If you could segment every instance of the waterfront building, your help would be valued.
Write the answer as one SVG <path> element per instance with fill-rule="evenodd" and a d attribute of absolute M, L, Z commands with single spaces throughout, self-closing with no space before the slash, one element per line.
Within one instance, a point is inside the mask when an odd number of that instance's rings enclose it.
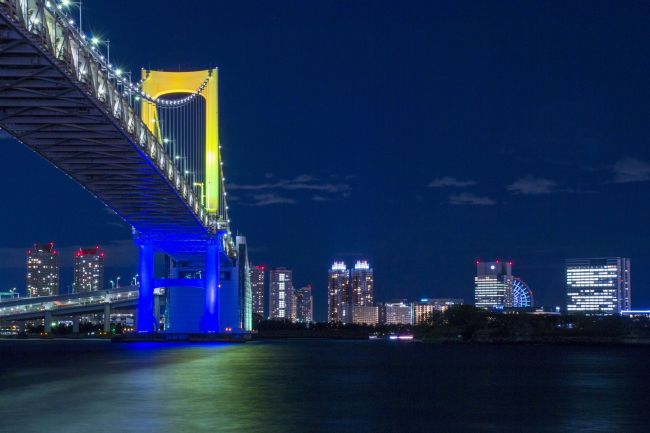
<path fill-rule="evenodd" d="M 265 318 L 265 266 L 257 266 L 251 267 L 250 274 L 252 297 L 252 305 L 253 313 Z"/>
<path fill-rule="evenodd" d="M 312 285 L 308 283 L 308 285 L 297 290 L 296 291 L 296 321 L 302 323 L 308 323 L 313 322 L 313 306 Z"/>
<path fill-rule="evenodd" d="M 105 254 L 99 246 L 91 247 L 80 248 L 75 252 L 74 261 L 73 292 L 78 293 L 91 292 L 105 289 L 104 282 L 104 270 Z"/>
<path fill-rule="evenodd" d="M 359 305 L 353 305 L 348 307 L 350 312 L 351 322 L 355 324 L 374 325 L 379 324 L 379 306 Z"/>
<path fill-rule="evenodd" d="M 349 273 L 344 262 L 340 261 L 335 261 L 328 273 L 328 322 L 334 322 L 347 323 L 349 319 L 350 287 L 350 282 Z"/>
<path fill-rule="evenodd" d="M 295 297 L 293 285 L 292 270 L 284 268 L 276 268 L 269 271 L 270 288 L 269 299 L 269 311 L 271 319 L 286 319 L 291 321 L 295 321 L 295 316 L 294 297 Z"/>
<path fill-rule="evenodd" d="M 431 318 L 434 312 L 445 312 L 450 306 L 463 304 L 465 300 L 458 298 L 423 298 L 413 304 L 413 314 L 414 324 L 424 323 Z"/>
<path fill-rule="evenodd" d="M 405 300 L 397 300 L 384 303 L 383 306 L 383 323 L 392 325 L 403 324 L 413 324 L 413 304 L 409 303 Z"/>
<path fill-rule="evenodd" d="M 59 261 L 58 252 L 54 247 L 54 242 L 44 244 L 34 244 L 32 249 L 27 252 L 27 272 L 26 276 L 27 292 L 27 296 L 35 297 L 36 296 L 50 296 L 59 294 Z"/>
<path fill-rule="evenodd" d="M 568 313 L 603 314 L 619 314 L 624 310 L 631 310 L 631 278 L 630 259 L 619 257 L 566 259 L 567 309 Z"/>
<path fill-rule="evenodd" d="M 237 235 L 235 240 L 238 254 L 238 259 L 236 263 L 236 268 L 238 279 L 237 287 L 238 291 L 237 295 L 239 311 L 239 329 L 248 331 L 252 330 L 252 315 L 253 311 L 252 300 L 252 286 L 250 277 L 251 273 L 250 264 L 248 257 L 247 240 L 245 236 Z"/>
<path fill-rule="evenodd" d="M 503 309 L 506 302 L 506 295 L 510 288 L 513 280 L 512 271 L 512 262 L 505 262 L 497 260 L 493 262 L 476 262 L 477 272 L 475 279 L 475 306 L 480 308 L 493 309 Z"/>
<path fill-rule="evenodd" d="M 373 271 L 370 267 L 367 260 L 362 260 L 355 263 L 354 269 L 351 270 L 350 285 L 351 299 L 350 301 L 352 305 L 366 305 L 370 306 L 374 305 L 374 280 Z"/>

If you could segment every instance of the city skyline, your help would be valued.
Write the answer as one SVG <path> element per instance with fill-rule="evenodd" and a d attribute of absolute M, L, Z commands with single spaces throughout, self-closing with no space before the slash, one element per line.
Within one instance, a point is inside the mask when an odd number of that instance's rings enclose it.
<path fill-rule="evenodd" d="M 334 261 L 328 272 L 328 282 L 326 286 L 327 302 L 327 314 L 322 319 L 314 311 L 313 284 L 309 282 L 295 287 L 293 277 L 294 270 L 284 267 L 270 268 L 267 287 L 266 265 L 249 265 L 247 257 L 246 237 L 237 236 L 237 245 L 246 262 L 241 268 L 241 279 L 248 273 L 251 290 L 249 304 L 251 314 L 259 314 L 265 319 L 287 318 L 292 321 L 304 321 L 305 314 L 300 313 L 300 293 L 308 289 L 309 295 L 308 305 L 310 321 L 321 321 L 355 323 L 355 317 L 371 317 L 376 314 L 376 321 L 363 320 L 359 323 L 378 323 L 386 319 L 387 306 L 401 302 L 410 302 L 415 306 L 418 301 L 407 301 L 414 298 L 404 298 L 399 301 L 375 301 L 374 296 L 374 270 L 366 259 L 357 260 L 353 268 L 348 268 L 345 261 Z M 556 304 L 565 312 L 618 312 L 632 310 L 630 258 L 612 258 L 565 259 L 565 268 L 567 280 L 565 301 Z M 512 274 L 513 261 L 496 259 L 494 262 L 475 260 L 477 272 L 473 285 L 474 305 L 488 309 L 532 307 L 556 307 L 556 305 L 534 305 L 534 294 L 522 278 Z M 99 246 L 89 247 L 80 247 L 74 252 L 73 283 L 70 293 L 100 290 L 107 287 L 100 287 L 104 280 L 104 252 Z M 570 293 L 572 285 L 589 289 L 589 284 L 580 286 L 584 278 L 601 279 L 608 284 L 611 272 L 609 265 L 618 267 L 622 283 L 616 294 L 611 295 L 614 309 L 591 311 L 583 305 L 590 302 L 584 293 Z M 59 260 L 60 254 L 53 242 L 45 244 L 35 243 L 27 253 L 27 277 L 24 296 L 29 296 L 29 279 L 34 270 L 41 267 L 42 257 L 31 258 L 33 253 L 50 255 L 55 261 L 55 269 L 48 278 L 56 282 L 55 290 L 45 289 L 56 294 L 62 293 L 58 286 L 60 277 Z M 340 298 L 344 301 L 343 316 L 330 316 L 331 300 Z M 283 274 L 282 281 L 272 281 L 272 274 Z M 419 305 L 425 307 L 429 300 L 421 297 Z M 602 271 L 607 273 L 607 277 L 598 277 L 602 261 Z M 451 298 L 439 297 L 432 300 L 455 300 Z M 76 281 L 87 288 L 78 290 Z M 416 312 L 412 310 L 412 322 L 416 321 Z M 242 318 L 245 314 L 246 304 L 242 304 Z M 283 293 L 279 299 L 278 282 Z M 268 315 L 259 312 L 260 307 L 263 311 L 269 311 Z M 371 308 L 378 308 L 377 313 L 370 312 Z M 589 265 L 598 262 L 591 271 Z M 53 266 L 45 263 L 46 270 Z M 80 273 L 93 274 L 86 277 Z M 332 292 L 333 286 L 340 290 Z M 32 293 L 41 293 L 36 288 Z M 288 286 L 284 285 L 286 275 Z M 111 279 L 111 286 L 117 283 Z M 291 298 L 286 298 L 287 293 L 291 294 Z M 31 296 L 49 296 L 45 294 Z M 86 258 L 93 260 L 86 263 Z M 365 279 L 365 285 L 360 284 Z"/>

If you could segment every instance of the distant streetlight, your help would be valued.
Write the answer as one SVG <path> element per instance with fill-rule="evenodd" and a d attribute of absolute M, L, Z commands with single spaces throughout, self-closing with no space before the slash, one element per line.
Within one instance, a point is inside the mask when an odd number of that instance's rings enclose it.
<path fill-rule="evenodd" d="M 121 277 L 119 276 L 117 276 L 116 281 L 116 287 L 119 288 L 119 282 Z"/>
<path fill-rule="evenodd" d="M 115 288 L 115 284 L 113 280 L 111 280 L 109 281 L 111 285 L 111 289 L 114 289 Z"/>

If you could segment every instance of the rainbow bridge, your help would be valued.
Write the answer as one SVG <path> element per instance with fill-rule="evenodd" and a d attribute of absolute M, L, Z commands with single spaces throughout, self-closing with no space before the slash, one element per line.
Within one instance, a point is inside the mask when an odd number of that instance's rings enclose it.
<path fill-rule="evenodd" d="M 138 83 L 127 73 L 112 65 L 104 41 L 83 34 L 66 11 L 70 1 L 22 0 L 0 0 L 0 127 L 76 181 L 132 226 L 134 239 L 140 250 L 139 271 L 140 279 L 136 320 L 137 332 L 144 333 L 158 331 L 159 325 L 154 313 L 154 288 L 164 287 L 171 293 L 170 320 L 164 327 L 170 331 L 216 333 L 245 332 L 251 329 L 250 288 L 244 244 L 231 234 L 218 132 L 218 69 L 175 73 L 142 69 Z"/>

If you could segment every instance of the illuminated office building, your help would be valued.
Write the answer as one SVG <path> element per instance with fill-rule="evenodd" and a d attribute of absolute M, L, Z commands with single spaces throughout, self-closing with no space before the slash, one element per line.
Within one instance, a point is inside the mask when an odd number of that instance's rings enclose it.
<path fill-rule="evenodd" d="M 376 325 L 380 323 L 379 316 L 379 306 L 359 305 L 353 305 L 348 307 L 350 312 L 351 322 L 355 324 Z"/>
<path fill-rule="evenodd" d="M 294 299 L 295 295 L 292 280 L 292 270 L 284 268 L 276 268 L 269 271 L 270 288 L 269 299 L 269 311 L 271 319 L 283 319 L 295 321 L 295 312 Z"/>
<path fill-rule="evenodd" d="M 351 301 L 351 305 L 374 305 L 374 282 L 373 271 L 366 260 L 361 261 L 357 261 L 354 267 L 351 271 L 350 285 Z"/>
<path fill-rule="evenodd" d="M 80 293 L 96 291 L 104 289 L 104 265 L 105 255 L 98 245 L 94 247 L 79 248 L 74 257 L 74 268 L 73 293 Z"/>
<path fill-rule="evenodd" d="M 619 314 L 624 310 L 631 310 L 631 281 L 630 258 L 609 257 L 606 258 L 566 259 L 567 309 L 568 313 L 604 314 Z"/>
<path fill-rule="evenodd" d="M 328 274 L 328 322 L 335 322 L 348 323 L 350 314 L 349 306 L 350 302 L 350 284 L 349 273 L 344 262 L 334 262 Z"/>
<path fill-rule="evenodd" d="M 54 243 L 46 244 L 34 244 L 32 249 L 27 252 L 27 272 L 26 276 L 27 290 L 27 295 L 32 297 L 39 296 L 50 296 L 59 294 L 59 260 L 58 253 L 54 248 Z"/>
<path fill-rule="evenodd" d="M 252 293 L 252 303 L 253 313 L 258 315 L 264 318 L 265 316 L 265 278 L 265 266 L 255 266 L 250 269 L 250 277 Z"/>
<path fill-rule="evenodd" d="M 450 306 L 457 305 L 461 305 L 464 303 L 464 299 L 454 298 L 424 298 L 413 304 L 413 312 L 414 324 L 418 324 L 427 322 L 435 312 L 445 312 Z"/>
<path fill-rule="evenodd" d="M 308 285 L 300 289 L 296 290 L 295 294 L 296 304 L 296 321 L 302 323 L 308 323 L 313 322 L 313 304 L 312 287 L 310 283 Z"/>
<path fill-rule="evenodd" d="M 413 305 L 405 300 L 400 300 L 383 303 L 383 324 L 413 324 Z"/>
<path fill-rule="evenodd" d="M 493 309 L 501 309 L 505 306 L 507 293 L 510 289 L 513 280 L 512 271 L 512 262 L 503 262 L 498 260 L 494 262 L 476 262 L 477 272 L 475 279 L 475 306 L 480 308 Z"/>

